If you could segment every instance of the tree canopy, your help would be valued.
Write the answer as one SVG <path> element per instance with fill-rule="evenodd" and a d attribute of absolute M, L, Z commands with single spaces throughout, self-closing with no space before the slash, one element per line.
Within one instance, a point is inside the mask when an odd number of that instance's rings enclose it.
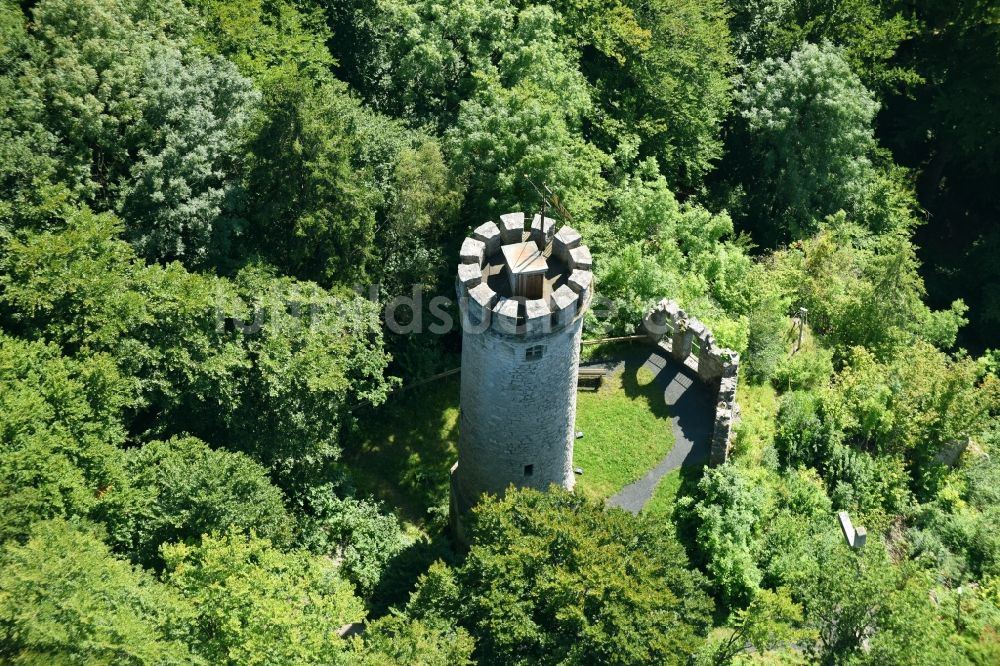
<path fill-rule="evenodd" d="M 684 663 L 696 650 L 712 609 L 699 575 L 686 569 L 683 549 L 664 532 L 621 511 L 610 510 L 553 488 L 549 493 L 510 490 L 502 501 L 486 502 L 477 507 L 470 535 L 472 546 L 464 563 L 455 571 L 439 565 L 430 569 L 407 609 L 418 617 L 455 617 L 477 640 L 476 656 L 480 663 Z"/>

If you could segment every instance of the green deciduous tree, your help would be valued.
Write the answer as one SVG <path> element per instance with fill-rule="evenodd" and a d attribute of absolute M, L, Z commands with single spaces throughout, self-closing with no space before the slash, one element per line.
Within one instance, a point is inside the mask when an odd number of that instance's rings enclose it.
<path fill-rule="evenodd" d="M 207 23 L 198 40 L 235 62 L 243 74 L 252 78 L 264 94 L 258 115 L 250 131 L 254 137 L 248 146 L 246 215 L 250 227 L 231 260 L 239 265 L 249 253 L 263 256 L 287 273 L 328 284 L 350 285 L 364 278 L 382 284 L 385 292 L 397 296 L 413 282 L 433 285 L 441 271 L 440 234 L 455 224 L 462 193 L 445 162 L 436 139 L 360 105 L 349 88 L 334 77 L 335 62 L 327 43 L 353 61 L 361 49 L 378 47 L 413 33 L 392 30 L 379 42 L 359 43 L 360 32 L 348 26 L 333 40 L 322 9 L 285 2 L 244 3 L 227 0 L 205 0 L 196 4 Z M 349 8 L 340 5 L 332 12 L 338 16 Z M 433 30 L 441 25 L 431 20 L 426 27 Z M 359 20 L 380 22 L 369 14 Z"/>
<path fill-rule="evenodd" d="M 797 628 L 803 618 L 802 607 L 791 599 L 787 590 L 781 589 L 775 591 L 760 589 L 746 608 L 735 610 L 728 623 L 732 631 L 726 638 L 707 645 L 701 658 L 705 664 L 728 664 L 741 653 L 751 648 L 760 653 L 786 647 L 804 639 L 808 634 Z"/>
<path fill-rule="evenodd" d="M 353 294 L 338 299 L 315 284 L 274 277 L 268 269 L 248 267 L 233 281 L 189 272 L 178 264 L 148 266 L 137 260 L 128 244 L 114 239 L 119 226 L 109 215 L 97 216 L 84 210 L 70 217 L 65 232 L 30 234 L 7 243 L 0 264 L 0 313 L 12 330 L 56 341 L 68 354 L 104 352 L 113 356 L 123 375 L 136 380 L 138 403 L 129 416 L 129 428 L 137 434 L 158 436 L 191 433 L 217 445 L 248 452 L 269 467 L 286 487 L 336 457 L 339 433 L 351 405 L 364 400 L 381 401 L 388 387 L 384 374 L 389 359 L 382 347 L 381 327 L 375 305 Z"/>
<path fill-rule="evenodd" d="M 190 46 L 194 18 L 179 1 L 152 4 L 136 0 L 88 0 L 84 2 L 45 0 L 34 8 L 33 36 L 38 40 L 34 56 L 20 79 L 24 91 L 45 106 L 41 124 L 59 140 L 52 150 L 59 160 L 59 177 L 97 209 L 121 211 L 130 234 L 142 253 L 155 258 L 179 258 L 194 264 L 202 263 L 239 230 L 235 197 L 238 192 L 242 135 L 257 95 L 231 64 L 221 59 L 207 59 Z"/>
<path fill-rule="evenodd" d="M 220 328 L 216 309 L 231 310 L 237 300 L 225 281 L 187 272 L 180 264 L 144 266 L 127 243 L 117 239 L 122 224 L 108 214 L 96 215 L 83 208 L 66 217 L 64 231 L 25 235 L 6 243 L 0 289 L 7 326 L 28 336 L 54 340 L 69 354 L 108 353 L 114 357 L 123 375 L 135 379 L 138 399 L 132 410 L 133 430 L 157 430 L 156 417 L 162 414 L 183 414 L 184 430 L 205 434 L 205 428 L 237 393 L 238 369 L 248 364 L 237 339 Z"/>
<path fill-rule="evenodd" d="M 601 258 L 595 269 L 600 294 L 614 302 L 614 308 L 603 321 L 595 322 L 602 332 L 612 335 L 631 334 L 654 303 L 668 296 L 706 319 L 716 316 L 720 330 L 733 323 L 738 332 L 733 337 L 744 340 L 740 345 L 727 341 L 722 343 L 745 348 L 745 322 L 737 321 L 744 312 L 739 294 L 742 277 L 752 269 L 752 263 L 739 247 L 720 241 L 733 232 L 732 221 L 726 213 L 714 214 L 695 204 L 681 204 L 667 185 L 666 178 L 658 172 L 656 160 L 649 159 L 612 191 L 600 220 L 583 220 L 578 226 L 596 256 Z M 722 308 L 736 316 L 726 321 Z"/>
<path fill-rule="evenodd" d="M 269 76 L 262 85 L 264 111 L 250 147 L 248 183 L 250 215 L 253 221 L 249 240 L 264 255 L 292 274 L 329 283 L 349 284 L 365 276 L 375 253 L 373 242 L 375 223 L 374 207 L 378 199 L 363 165 L 353 160 L 357 138 L 351 124 L 359 111 L 341 83 L 331 82 L 318 89 L 308 78 L 287 74 Z"/>
<path fill-rule="evenodd" d="M 707 470 L 698 487 L 702 497 L 694 507 L 694 513 L 698 519 L 697 544 L 706 560 L 706 570 L 711 577 L 723 603 L 734 606 L 747 604 L 755 597 L 762 575 L 755 561 L 755 546 L 769 499 L 765 487 L 751 479 L 747 472 L 733 465 L 727 465 Z"/>
<path fill-rule="evenodd" d="M 383 349 L 381 320 L 376 305 L 352 293 L 340 297 L 311 283 L 273 276 L 268 268 L 253 265 L 238 273 L 233 284 L 242 304 L 231 337 L 251 362 L 240 379 L 240 402 L 226 412 L 226 441 L 229 447 L 245 450 L 271 468 L 285 488 L 314 479 L 318 470 L 339 456 L 339 436 L 351 418 L 350 409 L 362 402 L 381 403 L 392 383 L 385 375 L 389 358 Z"/>
<path fill-rule="evenodd" d="M 833 505 L 827 494 L 825 482 L 814 468 L 799 468 L 781 470 L 769 488 L 774 498 L 774 512 L 762 517 L 764 528 L 760 541 L 755 548 L 757 562 L 763 574 L 761 589 L 775 589 L 787 588 L 794 596 L 793 577 L 813 555 L 813 540 L 815 535 L 829 529 L 834 519 Z"/>
<path fill-rule="evenodd" d="M 146 566 L 160 564 L 158 551 L 161 544 L 176 542 L 197 542 L 203 534 L 217 532 L 252 533 L 285 546 L 291 539 L 291 520 L 285 510 L 281 492 L 271 484 L 265 469 L 243 454 L 211 449 L 198 439 L 187 437 L 149 443 L 127 452 L 126 469 L 130 483 L 134 488 L 127 506 L 109 516 L 111 536 L 122 540 L 121 547 L 138 562 Z"/>
<path fill-rule="evenodd" d="M 746 305 L 736 311 L 745 313 L 748 325 L 747 351 L 741 363 L 749 380 L 755 382 L 769 378 L 777 367 L 779 360 L 786 352 L 787 346 L 785 338 L 788 324 L 788 312 L 791 301 L 790 290 L 774 278 L 772 266 L 768 264 L 757 264 L 739 283 L 745 296 Z"/>
<path fill-rule="evenodd" d="M 188 649 L 188 624 L 194 620 L 194 610 L 185 600 L 141 570 L 114 558 L 88 525 L 59 520 L 37 523 L 26 545 L 7 545 L 0 557 L 0 657 L 9 664 L 113 663 L 147 665 L 210 663 Z"/>
<path fill-rule="evenodd" d="M 259 83 L 276 76 L 280 77 L 293 73 L 317 84 L 327 83 L 333 80 L 332 70 L 337 64 L 326 45 L 332 38 L 323 9 L 311 3 L 300 3 L 288 0 L 189 0 L 186 4 L 192 7 L 201 17 L 200 31 L 192 40 L 206 52 L 218 54 L 233 62 L 243 75 Z"/>
<path fill-rule="evenodd" d="M 956 663 L 956 648 L 948 642 L 944 625 L 933 608 L 926 579 L 906 563 L 893 565 L 884 547 L 872 536 L 863 550 L 854 551 L 844 543 L 841 535 L 834 528 L 818 537 L 813 546 L 814 555 L 794 578 L 796 594 L 805 608 L 806 626 L 815 631 L 815 639 L 809 643 L 809 654 L 822 664 L 879 663 L 917 664 L 926 663 Z"/>
<path fill-rule="evenodd" d="M 813 232 L 819 220 L 842 209 L 851 210 L 858 206 L 873 171 L 870 158 L 874 145 L 872 121 L 879 106 L 844 60 L 839 49 L 829 44 L 805 44 L 786 60 L 768 60 L 750 72 L 739 97 L 739 114 L 746 126 L 747 154 L 745 186 L 749 194 L 748 211 L 752 228 L 769 244 L 803 237 Z"/>
<path fill-rule="evenodd" d="M 388 615 L 367 625 L 362 639 L 355 639 L 353 662 L 359 666 L 394 666 L 398 664 L 408 664 L 416 666 L 467 666 L 474 663 L 471 659 L 475 643 L 466 631 L 442 620 L 413 620 L 402 616 Z"/>
<path fill-rule="evenodd" d="M 607 157 L 581 136 L 581 124 L 593 108 L 586 82 L 577 68 L 573 52 L 563 45 L 554 33 L 555 15 L 547 6 L 525 9 L 518 17 L 518 26 L 497 66 L 479 73 L 476 93 L 461 105 L 456 125 L 445 135 L 448 153 L 458 173 L 467 178 L 469 189 L 466 204 L 471 219 L 489 219 L 501 212 L 524 209 L 539 199 L 525 175 L 537 183 L 547 183 L 563 200 L 576 217 L 585 218 L 593 213 L 604 199 L 604 183 L 599 172 Z"/>
<path fill-rule="evenodd" d="M 237 266 L 245 262 L 248 254 L 262 256 L 289 273 L 305 279 L 349 285 L 367 275 L 372 267 L 376 208 L 380 201 L 370 166 L 359 161 L 358 117 L 365 114 L 342 82 L 335 80 L 332 70 L 336 63 L 326 46 L 332 39 L 321 10 L 284 2 L 233 2 L 229 0 L 202 0 L 194 4 L 206 22 L 197 40 L 234 62 L 244 75 L 252 78 L 261 92 L 260 106 L 248 130 L 245 176 L 247 231 L 230 258 Z"/>
<path fill-rule="evenodd" d="M 835 361 L 841 361 L 851 346 L 862 345 L 884 360 L 920 339 L 945 349 L 953 346 L 959 328 L 965 321 L 966 307 L 962 301 L 955 301 L 949 309 L 933 311 L 924 302 L 925 292 L 914 247 L 903 230 L 875 236 L 837 215 L 827 220 L 818 234 L 776 255 L 777 273 L 775 277 L 783 282 L 795 302 L 808 308 L 809 325 L 835 350 Z"/>
<path fill-rule="evenodd" d="M 786 58 L 804 42 L 820 43 L 826 40 L 843 48 L 845 59 L 869 89 L 886 92 L 920 82 L 920 75 L 913 67 L 900 63 L 897 53 L 901 45 L 917 31 L 917 23 L 909 12 L 903 12 L 899 3 L 876 0 L 750 0 L 746 2 L 731 2 L 734 50 L 742 65 L 749 67 L 767 58 Z"/>
<path fill-rule="evenodd" d="M 723 153 L 718 131 L 730 107 L 731 95 L 729 77 L 732 61 L 724 3 L 713 0 L 683 0 L 640 2 L 633 0 L 559 0 L 551 4 L 559 14 L 559 36 L 581 52 L 580 68 L 594 89 L 596 111 L 591 141 L 616 159 L 616 168 L 631 169 L 638 160 L 653 157 L 659 162 L 672 187 L 684 192 L 700 189 L 701 179 Z"/>
<path fill-rule="evenodd" d="M 979 508 L 969 507 L 960 497 L 957 501 L 946 501 L 942 496 L 946 493 L 939 493 L 938 498 L 922 505 L 914 513 L 913 525 L 908 532 L 909 556 L 925 567 L 930 568 L 954 585 L 970 579 L 985 579 L 1000 573 L 1000 536 L 996 532 L 995 525 L 1000 513 L 996 505 Z"/>
<path fill-rule="evenodd" d="M 368 597 L 377 585 L 386 566 L 404 547 L 403 535 L 398 521 L 393 515 L 382 513 L 380 505 L 374 501 L 337 497 L 328 485 L 309 489 L 307 496 L 307 514 L 301 521 L 299 541 L 311 551 L 332 557 L 338 561 L 345 577 L 353 583 L 361 596 Z"/>
<path fill-rule="evenodd" d="M 453 572 L 444 567 L 432 568 L 432 575 L 424 579 L 409 610 L 417 616 L 455 617 L 477 639 L 476 657 L 480 663 L 570 663 L 574 664 L 683 663 L 698 649 L 711 607 L 699 575 L 686 569 L 682 548 L 661 527 L 555 489 L 543 494 L 533 490 L 509 490 L 503 501 L 484 501 L 477 510 L 471 530 L 472 547 L 464 564 Z"/>
<path fill-rule="evenodd" d="M 165 583 L 196 609 L 188 624 L 194 649 L 212 664 L 325 664 L 338 661 L 346 646 L 335 630 L 343 624 L 364 619 L 363 607 L 331 561 L 301 552 L 281 553 L 266 540 L 238 535 L 206 536 L 199 545 L 165 545 L 162 552 L 166 564 Z"/>
<path fill-rule="evenodd" d="M 996 408 L 988 391 L 980 390 L 980 376 L 975 363 L 966 357 L 954 359 L 924 343 L 918 343 L 907 353 L 886 364 L 878 363 L 867 351 L 854 349 L 846 368 L 838 377 L 835 396 L 829 408 L 834 417 L 857 445 L 883 453 L 904 455 L 911 465 L 916 489 L 933 490 L 940 466 L 936 459 L 945 450 L 956 443 L 980 436 L 989 426 L 989 416 Z"/>
<path fill-rule="evenodd" d="M 107 355 L 97 354 L 78 360 L 62 357 L 55 345 L 25 341 L 0 333 L 0 542 L 27 536 L 33 522 L 53 517 L 75 517 L 96 516 L 121 502 L 127 479 L 117 446 L 124 442 L 125 432 L 120 421 L 121 413 L 132 400 L 132 384 L 119 374 L 113 362 Z"/>
<path fill-rule="evenodd" d="M 59 139 L 43 125 L 45 106 L 37 96 L 25 94 L 22 78 L 38 45 L 29 35 L 26 17 L 16 3 L 7 1 L 0 4 L 0 114 L 0 233 L 8 233 L 12 228 L 45 226 L 52 217 L 58 216 L 59 208 L 72 198 L 72 190 L 59 180 L 59 161 L 55 154 Z"/>
<path fill-rule="evenodd" d="M 514 11 L 509 1 L 489 2 L 482 0 L 447 0 L 440 2 L 425 0 L 354 0 L 350 2 L 331 2 L 330 14 L 336 39 L 333 47 L 346 78 L 376 110 L 408 120 L 413 126 L 429 124 L 441 131 L 453 123 L 461 102 L 472 96 L 476 88 L 475 72 L 490 68 L 491 62 L 500 52 L 514 21 Z"/>
<path fill-rule="evenodd" d="M 884 364 L 863 348 L 854 348 L 832 386 L 811 393 L 795 392 L 784 395 L 778 412 L 775 444 L 785 466 L 813 466 L 823 474 L 840 506 L 866 511 L 899 511 L 907 504 L 910 489 L 924 498 L 934 495 L 945 480 L 942 455 L 962 443 L 987 434 L 996 405 L 990 379 L 983 380 L 974 362 L 965 357 L 952 358 L 925 343 L 917 343 L 907 352 Z"/>
<path fill-rule="evenodd" d="M 884 520 L 886 513 L 902 511 L 909 502 L 908 475 L 904 468 L 904 458 L 895 454 L 871 451 L 844 429 L 836 399 L 831 391 L 821 391 L 816 394 L 793 392 L 783 397 L 778 411 L 775 444 L 782 463 L 786 468 L 805 467 L 817 470 L 831 490 L 831 497 L 836 508 L 848 510 L 859 519 Z"/>
<path fill-rule="evenodd" d="M 184 57 L 179 50 L 165 48 L 154 53 L 144 65 L 143 111 L 129 148 L 136 156 L 121 184 L 117 208 L 127 225 L 128 234 L 142 255 L 162 259 L 181 259 L 192 265 L 204 265 L 210 257 L 224 256 L 235 236 L 242 232 L 242 193 L 239 180 L 245 135 L 258 94 L 229 61 L 218 57 L 209 59 L 198 55 Z"/>
<path fill-rule="evenodd" d="M 392 170 L 390 191 L 393 195 L 379 232 L 381 259 L 378 273 L 383 291 L 387 296 L 403 294 L 412 285 L 419 283 L 433 289 L 448 266 L 443 249 L 450 243 L 449 232 L 455 232 L 455 223 L 462 200 L 462 192 L 445 161 L 440 145 L 437 141 L 427 138 L 414 147 L 401 150 Z"/>

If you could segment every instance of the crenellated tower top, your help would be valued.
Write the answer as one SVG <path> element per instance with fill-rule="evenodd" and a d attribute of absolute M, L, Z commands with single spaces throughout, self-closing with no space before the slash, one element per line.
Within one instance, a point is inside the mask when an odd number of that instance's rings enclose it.
<path fill-rule="evenodd" d="M 499 334 L 529 338 L 548 334 L 573 322 L 586 311 L 593 294 L 592 258 L 588 247 L 581 244 L 581 234 L 566 225 L 556 231 L 554 219 L 535 214 L 528 227 L 524 212 L 502 214 L 499 224 L 492 221 L 480 225 L 462 244 L 457 279 L 457 291 L 463 314 L 473 324 L 484 326 Z"/>

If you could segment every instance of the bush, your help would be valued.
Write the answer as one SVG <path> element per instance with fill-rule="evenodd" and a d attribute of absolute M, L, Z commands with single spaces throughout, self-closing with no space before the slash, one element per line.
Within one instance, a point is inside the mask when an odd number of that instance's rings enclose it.
<path fill-rule="evenodd" d="M 786 467 L 804 466 L 825 469 L 832 456 L 834 446 L 842 440 L 842 433 L 831 424 L 831 420 L 823 417 L 823 407 L 821 399 L 813 394 L 797 391 L 783 396 L 778 410 L 775 442 L 782 464 Z"/>
<path fill-rule="evenodd" d="M 700 522 L 697 529 L 697 543 L 706 562 L 706 567 L 723 602 L 732 607 L 743 605 L 752 600 L 763 577 L 754 557 L 759 529 L 768 500 L 765 487 L 734 465 L 730 464 L 707 470 L 698 485 L 702 497 L 694 507 L 694 512 Z"/>
<path fill-rule="evenodd" d="M 181 541 L 196 542 L 206 533 L 232 531 L 248 535 L 252 532 L 283 546 L 290 541 L 290 519 L 285 510 L 281 491 L 271 484 L 266 470 L 244 454 L 211 449 L 202 441 L 192 437 L 153 442 L 127 453 L 126 466 L 134 490 L 127 505 L 109 519 L 109 527 L 113 537 L 134 560 L 147 566 L 160 563 L 159 548 L 161 544 Z"/>
<path fill-rule="evenodd" d="M 370 500 L 336 497 L 330 484 L 313 488 L 308 491 L 311 514 L 303 519 L 299 542 L 313 552 L 331 556 L 340 561 L 343 575 L 354 584 L 358 593 L 364 597 L 369 596 L 378 584 L 386 566 L 404 547 L 402 531 L 394 515 L 382 513 L 378 504 Z"/>
<path fill-rule="evenodd" d="M 778 391 L 810 390 L 826 383 L 833 374 L 833 357 L 832 352 L 821 348 L 814 348 L 800 351 L 790 356 L 781 358 L 777 363 L 770 381 Z"/>

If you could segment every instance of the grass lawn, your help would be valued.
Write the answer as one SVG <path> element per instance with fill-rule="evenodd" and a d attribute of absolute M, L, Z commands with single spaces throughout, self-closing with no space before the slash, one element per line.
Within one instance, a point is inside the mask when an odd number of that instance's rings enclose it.
<path fill-rule="evenodd" d="M 700 465 L 690 465 L 675 469 L 662 478 L 655 489 L 652 497 L 643 509 L 641 515 L 652 518 L 664 526 L 673 530 L 678 537 L 685 541 L 676 531 L 677 522 L 674 515 L 674 510 L 678 500 L 682 497 L 695 495 L 698 483 L 702 478 L 704 471 L 704 467 Z"/>
<path fill-rule="evenodd" d="M 584 474 L 577 478 L 577 492 L 598 499 L 604 499 L 613 495 L 626 485 L 640 478 L 670 451 L 674 444 L 669 413 L 663 401 L 663 388 L 653 384 L 654 374 L 641 366 L 637 371 L 619 372 L 607 376 L 601 389 L 592 392 L 582 391 L 578 393 L 576 430 L 584 432 L 584 438 L 575 441 L 574 466 L 583 468 Z"/>
<path fill-rule="evenodd" d="M 442 525 L 447 512 L 450 468 L 457 459 L 459 379 L 458 375 L 391 397 L 388 402 L 364 415 L 367 426 L 346 439 L 343 458 L 362 495 L 372 495 L 381 500 L 415 532 Z M 641 367 L 637 372 L 609 374 L 599 392 L 578 392 L 577 428 L 586 435 L 575 443 L 574 466 L 584 468 L 584 474 L 577 478 L 577 491 L 597 499 L 605 499 L 644 474 L 670 451 L 674 444 L 668 410 L 663 403 L 662 388 L 652 385 L 653 373 Z"/>
<path fill-rule="evenodd" d="M 741 422 L 730 458 L 738 460 L 747 465 L 760 465 L 764 449 L 773 444 L 775 424 L 774 420 L 778 405 L 778 395 L 774 388 L 768 383 L 760 385 L 752 385 L 747 382 L 741 382 L 737 388 L 737 401 L 741 411 Z"/>
<path fill-rule="evenodd" d="M 459 376 L 455 375 L 389 398 L 387 403 L 371 410 L 366 416 L 367 427 L 351 436 L 345 448 L 343 459 L 352 472 L 361 494 L 370 494 L 380 499 L 404 521 L 424 529 L 432 519 L 442 520 L 447 515 L 450 467 L 457 461 Z"/>
<path fill-rule="evenodd" d="M 598 344 L 585 344 L 581 346 L 580 362 L 585 363 L 595 361 L 616 360 L 633 351 L 643 343 L 632 341 L 619 341 L 615 342 L 606 342 Z"/>
<path fill-rule="evenodd" d="M 682 485 L 681 469 L 679 468 L 670 472 L 659 481 L 652 497 L 643 509 L 641 513 L 654 517 L 661 517 L 669 519 L 672 515 L 673 508 L 680 493 Z"/>

